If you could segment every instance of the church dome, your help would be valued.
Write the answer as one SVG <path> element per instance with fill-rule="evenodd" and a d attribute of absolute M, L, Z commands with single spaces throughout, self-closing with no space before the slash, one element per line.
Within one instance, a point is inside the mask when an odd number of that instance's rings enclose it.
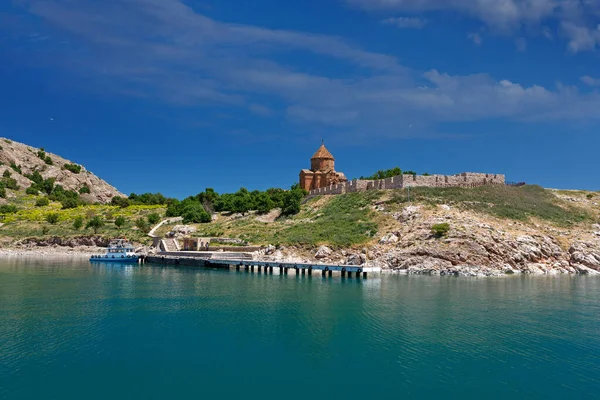
<path fill-rule="evenodd" d="M 312 157 L 311 160 L 334 160 L 334 158 L 332 154 L 328 151 L 324 145 L 323 143 L 320 147 Z"/>

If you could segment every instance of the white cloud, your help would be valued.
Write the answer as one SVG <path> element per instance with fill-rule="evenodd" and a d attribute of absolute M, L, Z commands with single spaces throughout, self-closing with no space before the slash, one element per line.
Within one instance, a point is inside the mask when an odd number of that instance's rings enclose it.
<path fill-rule="evenodd" d="M 392 56 L 370 52 L 337 37 L 227 23 L 212 20 L 176 0 L 117 0 L 100 4 L 93 0 L 42 2 L 32 0 L 29 11 L 53 26 L 51 31 L 83 51 L 73 51 L 72 46 L 63 52 L 54 49 L 53 57 L 41 57 L 40 62 L 54 62 L 72 81 L 84 75 L 86 83 L 96 83 L 98 91 L 115 93 L 124 96 L 142 96 L 177 105 L 238 107 L 262 116 L 272 116 L 273 112 L 264 103 L 281 105 L 290 121 L 308 123 L 313 129 L 342 130 L 347 134 L 396 135 L 416 135 L 435 130 L 436 124 L 497 118 L 534 121 L 544 118 L 566 121 L 577 119 L 600 120 L 600 93 L 580 93 L 574 88 L 547 88 L 498 79 L 482 74 L 459 76 L 432 70 L 425 72 L 413 70 L 402 65 Z M 344 65 L 345 77 L 317 72 L 319 64 L 315 62 L 308 72 L 285 57 L 290 51 L 309 52 L 325 58 L 333 58 Z M 409 133 L 407 120 L 412 126 Z"/>
<path fill-rule="evenodd" d="M 525 52 L 527 48 L 527 43 L 526 39 L 522 38 L 518 38 L 515 40 L 515 44 L 517 51 L 521 52 Z"/>
<path fill-rule="evenodd" d="M 596 0 L 345 0 L 350 4 L 373 10 L 387 10 L 391 12 L 429 13 L 442 11 L 459 13 L 480 21 L 493 33 L 504 35 L 523 34 L 521 33 L 541 35 L 551 40 L 556 35 L 544 22 L 550 22 L 560 27 L 558 33 L 567 38 L 569 50 L 574 52 L 595 50 L 600 42 L 597 26 L 600 21 L 600 1 Z"/>
<path fill-rule="evenodd" d="M 575 52 L 590 50 L 594 50 L 600 43 L 600 30 L 596 29 L 592 29 L 582 26 L 575 25 L 574 23 L 568 21 L 561 24 L 562 28 L 569 40 L 568 47 L 570 51 Z"/>
<path fill-rule="evenodd" d="M 401 28 L 422 29 L 428 22 L 424 19 L 413 17 L 397 17 L 395 18 L 389 18 L 381 21 L 383 24 L 397 26 L 395 27 Z"/>

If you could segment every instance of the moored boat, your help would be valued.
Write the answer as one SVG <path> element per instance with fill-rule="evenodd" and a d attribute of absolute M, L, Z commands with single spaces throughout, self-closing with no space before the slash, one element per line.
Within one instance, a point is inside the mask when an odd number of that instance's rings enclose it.
<path fill-rule="evenodd" d="M 137 263 L 139 258 L 138 254 L 135 254 L 135 250 L 132 244 L 125 239 L 115 239 L 110 241 L 109 245 L 106 250 L 105 254 L 101 255 L 93 255 L 90 257 L 90 261 L 113 262 L 122 262 Z"/>

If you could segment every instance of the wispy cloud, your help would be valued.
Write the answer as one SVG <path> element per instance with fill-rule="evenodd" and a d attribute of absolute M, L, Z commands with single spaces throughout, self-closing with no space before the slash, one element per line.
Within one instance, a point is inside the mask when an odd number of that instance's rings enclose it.
<path fill-rule="evenodd" d="M 480 33 L 474 32 L 472 32 L 467 34 L 467 38 L 471 40 L 474 44 L 479 45 L 481 45 L 483 41 L 483 39 Z"/>
<path fill-rule="evenodd" d="M 393 18 L 383 19 L 380 23 L 388 25 L 392 25 L 399 28 L 412 29 L 422 29 L 427 24 L 427 20 L 421 18 L 413 17 L 397 17 Z"/>
<path fill-rule="evenodd" d="M 493 33 L 504 35 L 511 35 L 524 33 L 542 35 L 548 38 L 552 38 L 556 35 L 544 24 L 547 20 L 558 26 L 558 33 L 566 38 L 569 50 L 574 52 L 594 50 L 600 46 L 600 36 L 597 27 L 600 22 L 600 1 L 594 0 L 345 0 L 350 4 L 369 10 L 387 10 L 394 12 L 426 13 L 445 11 L 454 11 L 480 21 Z"/>
<path fill-rule="evenodd" d="M 600 78 L 595 78 L 588 76 L 584 76 L 580 78 L 581 81 L 587 85 L 596 87 L 600 87 Z"/>
<path fill-rule="evenodd" d="M 273 110 L 263 104 L 277 104 L 284 117 L 295 123 L 307 124 L 314 130 L 325 129 L 351 135 L 414 136 L 436 131 L 436 124 L 497 118 L 534 121 L 543 118 L 566 121 L 578 118 L 599 120 L 600 96 L 597 92 L 579 93 L 576 88 L 564 87 L 550 88 L 497 79 L 484 74 L 452 75 L 435 70 L 424 72 L 402 66 L 395 57 L 367 51 L 339 37 L 220 22 L 209 18 L 181 2 L 174 0 L 115 0 L 100 3 L 94 0 L 29 1 L 24 5 L 28 11 L 51 26 L 54 33 L 71 44 L 66 51 L 52 48 L 51 57 L 40 58 L 41 63 L 53 62 L 74 80 L 82 75 L 100 90 L 124 96 L 143 96 L 177 106 L 220 106 L 245 109 L 262 117 L 275 117 Z M 293 65 L 286 56 L 290 51 L 315 54 L 327 61 L 333 59 L 346 67 L 344 76 L 318 71 L 318 64 L 311 67 L 309 72 L 300 65 Z"/>

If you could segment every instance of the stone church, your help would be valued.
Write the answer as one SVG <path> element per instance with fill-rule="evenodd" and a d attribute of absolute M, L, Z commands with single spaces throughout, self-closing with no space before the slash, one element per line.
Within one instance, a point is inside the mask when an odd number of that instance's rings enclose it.
<path fill-rule="evenodd" d="M 349 181 L 344 174 L 340 172 L 336 172 L 334 166 L 335 160 L 331 153 L 326 148 L 323 143 L 311 159 L 311 170 L 303 169 L 300 173 L 300 187 L 308 191 L 325 187 Z"/>

